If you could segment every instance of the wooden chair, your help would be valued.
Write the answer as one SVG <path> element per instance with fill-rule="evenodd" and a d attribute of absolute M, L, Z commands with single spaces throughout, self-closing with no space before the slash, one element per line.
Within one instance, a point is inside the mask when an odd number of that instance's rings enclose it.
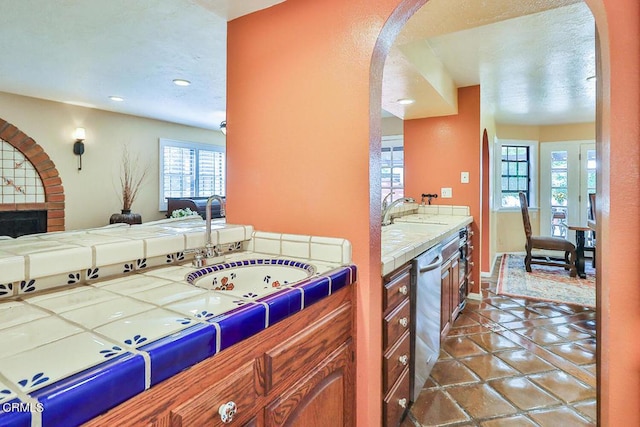
<path fill-rule="evenodd" d="M 592 267 L 596 268 L 595 267 L 596 259 L 596 235 L 595 231 L 590 231 L 591 235 L 590 244 L 589 246 L 585 247 L 585 251 L 592 251 Z M 589 206 L 588 219 L 592 221 L 596 221 L 596 208 L 595 204 L 596 194 L 594 193 L 588 193 L 589 201 Z"/>
<path fill-rule="evenodd" d="M 577 276 L 576 259 L 576 248 L 574 244 L 563 238 L 555 237 L 532 236 L 532 230 L 528 210 L 528 203 L 525 193 L 520 192 L 519 195 L 524 228 L 526 239 L 525 250 L 526 248 L 525 265 L 526 272 L 531 272 L 531 264 L 548 265 L 562 267 L 569 270 L 571 278 Z M 559 251 L 564 253 L 564 259 L 542 256 L 533 256 L 531 251 L 535 249 L 555 251 Z"/>

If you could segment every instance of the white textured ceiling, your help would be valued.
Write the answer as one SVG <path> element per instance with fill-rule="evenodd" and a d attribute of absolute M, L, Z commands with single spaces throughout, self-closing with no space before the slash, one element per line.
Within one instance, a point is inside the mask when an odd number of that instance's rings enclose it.
<path fill-rule="evenodd" d="M 0 46 L 6 59 L 0 62 L 0 91 L 52 100 L 217 130 L 226 115 L 226 21 L 285 0 L 0 0 Z M 593 18 L 581 0 L 430 0 L 406 25 L 386 63 L 383 88 L 383 108 L 402 119 L 455 113 L 457 102 L 452 95 L 457 87 L 481 84 L 483 107 L 493 111 L 498 122 L 518 124 L 549 124 L 593 121 L 595 106 L 593 82 L 586 82 L 585 77 L 594 74 L 594 39 Z M 419 102 L 401 109 L 395 101 L 404 97 L 416 97 Z M 176 77 L 191 80 L 191 87 L 177 87 L 172 82 Z M 119 103 L 109 100 L 112 94 L 126 99 Z"/>
<path fill-rule="evenodd" d="M 478 7 L 479 1 L 459 0 L 431 0 L 406 25 L 391 52 L 385 72 L 383 91 L 383 108 L 401 118 L 408 119 L 435 115 L 433 109 L 449 114 L 457 112 L 457 101 L 447 95 L 447 79 L 451 80 L 456 88 L 480 84 L 483 108 L 494 115 L 497 122 L 513 124 L 552 124 L 590 122 L 595 121 L 595 80 L 587 81 L 587 77 L 595 75 L 595 32 L 593 16 L 585 3 L 575 0 L 533 1 L 493 0 L 485 7 Z M 401 98 L 415 98 L 417 103 L 407 106 L 399 105 L 396 101 Z"/>
<path fill-rule="evenodd" d="M 217 129 L 226 114 L 226 21 L 285 0 L 4 0 L 0 0 L 0 48 L 4 59 L 0 63 L 0 91 L 208 128 Z M 186 88 L 172 84 L 175 78 L 189 80 L 192 84 Z M 125 102 L 113 102 L 108 96 L 122 96 Z"/>

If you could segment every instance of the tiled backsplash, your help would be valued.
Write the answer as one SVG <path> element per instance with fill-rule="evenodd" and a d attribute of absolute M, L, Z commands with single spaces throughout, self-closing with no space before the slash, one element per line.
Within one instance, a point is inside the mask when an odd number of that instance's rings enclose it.
<path fill-rule="evenodd" d="M 416 213 L 421 214 L 446 215 L 461 215 L 466 216 L 470 215 L 470 210 L 468 206 L 442 205 L 426 205 L 415 203 L 403 203 L 391 208 L 391 217 L 393 218 Z"/>
<path fill-rule="evenodd" d="M 205 222 L 199 217 L 186 217 L 149 222 L 139 225 L 116 224 L 89 230 L 49 233 L 25 236 L 15 239 L 0 239 L 0 299 L 25 294 L 31 294 L 54 288 L 78 284 L 164 265 L 176 264 L 192 259 L 194 255 L 186 250 L 205 247 Z M 253 226 L 229 225 L 220 221 L 212 225 L 212 243 L 226 253 L 243 249 L 268 255 L 312 259 L 317 263 L 335 263 L 343 265 L 351 263 L 352 251 L 350 242 L 345 239 L 259 232 L 254 232 Z"/>
<path fill-rule="evenodd" d="M 45 202 L 45 193 L 41 178 L 33 166 L 25 157 L 22 153 L 6 141 L 0 139 L 0 204 L 41 203 Z"/>
<path fill-rule="evenodd" d="M 185 255 L 185 250 L 205 247 L 205 222 L 198 217 L 163 220 L 136 225 L 119 224 L 88 230 L 37 234 L 25 236 L 15 239 L 0 239 L 0 298 L 35 292 L 63 286 L 78 284 L 104 277 L 127 273 L 155 266 L 182 262 L 194 255 Z M 236 226 L 217 223 L 212 225 L 212 244 L 222 246 L 225 250 L 241 248 L 241 242 L 251 239 L 253 228 L 249 226 Z"/>

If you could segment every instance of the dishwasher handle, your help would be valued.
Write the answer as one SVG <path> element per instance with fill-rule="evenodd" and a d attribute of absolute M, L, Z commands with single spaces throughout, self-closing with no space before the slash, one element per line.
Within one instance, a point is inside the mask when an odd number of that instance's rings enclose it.
<path fill-rule="evenodd" d="M 433 263 L 426 265 L 428 266 L 420 267 L 418 272 L 423 273 L 428 272 L 440 267 L 442 263 L 443 259 L 441 254 L 439 254 L 435 261 Z"/>

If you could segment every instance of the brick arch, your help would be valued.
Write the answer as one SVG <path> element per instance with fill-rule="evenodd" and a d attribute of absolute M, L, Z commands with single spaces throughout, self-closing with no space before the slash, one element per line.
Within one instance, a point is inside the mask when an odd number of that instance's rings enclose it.
<path fill-rule="evenodd" d="M 61 179 L 53 161 L 49 157 L 44 150 L 35 140 L 7 121 L 0 119 L 0 138 L 10 144 L 23 154 L 33 166 L 39 175 L 43 185 L 45 194 L 45 203 L 16 203 L 0 204 L 0 211 L 41 210 L 47 210 L 47 231 L 63 231 L 65 227 L 65 197 Z"/>

